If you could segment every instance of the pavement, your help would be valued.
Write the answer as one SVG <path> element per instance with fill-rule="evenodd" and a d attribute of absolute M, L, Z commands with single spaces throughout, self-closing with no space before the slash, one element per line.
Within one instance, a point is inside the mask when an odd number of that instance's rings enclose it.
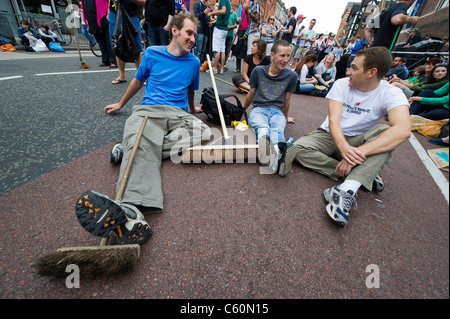
<path fill-rule="evenodd" d="M 120 140 L 124 122 L 131 112 L 131 105 L 141 103 L 142 91 L 119 113 L 113 116 L 104 114 L 103 106 L 119 101 L 128 84 L 110 85 L 116 71 L 98 67 L 99 59 L 83 51 L 83 56 L 90 69 L 81 70 L 77 51 L 64 54 L 15 52 L 0 53 L 0 102 L 3 115 L 0 120 L 2 132 L 0 194 L 1 215 L 0 238 L 0 298 L 5 299 L 150 299 L 192 300 L 191 304 L 209 299 L 295 300 L 300 299 L 449 299 L 449 230 L 448 173 L 437 169 L 426 155 L 426 150 L 439 147 L 426 142 L 428 138 L 414 132 L 410 139 L 396 148 L 392 162 L 381 173 L 387 188 L 381 193 L 359 192 L 357 209 L 351 209 L 349 225 L 342 229 L 335 226 L 326 214 L 323 190 L 335 185 L 334 181 L 294 164 L 292 173 L 284 178 L 277 175 L 260 174 L 260 165 L 255 163 L 229 164 L 177 164 L 165 159 L 161 167 L 165 210 L 160 214 L 145 216 L 154 231 L 152 239 L 141 247 L 141 258 L 132 273 L 109 278 L 82 279 L 79 288 L 68 288 L 64 280 L 53 280 L 37 276 L 32 267 L 35 260 L 62 247 L 99 245 L 99 239 L 86 232 L 78 222 L 74 212 L 75 201 L 85 190 L 94 190 L 114 198 L 119 167 L 109 163 L 109 152 L 116 141 Z M 293 94 L 291 102 L 291 114 L 297 122 L 287 126 L 286 135 L 296 139 L 317 128 L 327 115 L 327 103 L 324 98 Z M 246 96 L 225 83 L 217 81 L 218 92 L 235 94 L 243 102 Z M 202 72 L 200 89 L 195 100 L 198 105 L 202 88 L 211 86 L 210 75 Z M 218 77 L 230 82 L 234 73 L 230 70 Z M 131 79 L 136 69 L 127 63 L 127 78 Z M 180 313 L 180 308 L 169 308 L 173 313 Z M 199 118 L 206 122 L 206 116 L 200 113 Z M 234 62 L 229 62 L 229 68 L 234 70 Z"/>

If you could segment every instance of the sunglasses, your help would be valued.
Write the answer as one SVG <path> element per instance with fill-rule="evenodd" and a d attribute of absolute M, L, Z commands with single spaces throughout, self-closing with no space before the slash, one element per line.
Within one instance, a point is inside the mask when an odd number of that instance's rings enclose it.
<path fill-rule="evenodd" d="M 435 64 L 435 67 L 445 66 L 449 66 L 445 63 L 437 63 L 439 64 Z"/>

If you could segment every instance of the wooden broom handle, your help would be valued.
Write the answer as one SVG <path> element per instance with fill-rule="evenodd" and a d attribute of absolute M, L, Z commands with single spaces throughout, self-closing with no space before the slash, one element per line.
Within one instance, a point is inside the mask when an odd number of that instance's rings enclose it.
<path fill-rule="evenodd" d="M 210 59 L 209 55 L 207 53 L 207 59 L 210 72 L 209 71 L 211 78 L 215 95 L 215 97 L 219 113 L 220 120 L 223 133 L 226 143 L 229 139 L 224 119 L 222 110 L 218 93 L 214 77 L 213 70 Z"/>
<path fill-rule="evenodd" d="M 148 116 L 145 116 L 145 117 L 142 122 L 134 143 L 132 151 L 127 163 L 118 191 L 117 191 L 115 200 L 119 202 L 122 198 L 131 169 L 137 150 L 139 146 L 140 140 L 143 134 L 147 120 L 148 120 Z M 109 238 L 109 236 L 105 236 L 107 237 L 102 237 L 100 244 L 100 246 L 106 246 Z"/>
<path fill-rule="evenodd" d="M 116 196 L 116 201 L 120 201 L 122 198 L 131 169 L 137 150 L 138 149 L 141 137 L 142 137 L 145 126 L 149 116 L 145 116 L 143 120 L 135 140 L 131 154 L 129 158 L 118 190 Z"/>

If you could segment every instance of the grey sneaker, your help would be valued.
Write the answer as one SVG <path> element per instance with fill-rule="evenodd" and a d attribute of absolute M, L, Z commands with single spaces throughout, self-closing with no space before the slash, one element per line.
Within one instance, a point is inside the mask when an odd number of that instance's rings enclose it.
<path fill-rule="evenodd" d="M 150 227 L 146 221 L 142 213 L 132 204 L 122 203 L 121 206 L 124 211 L 126 216 L 128 220 L 124 225 L 120 225 L 113 229 L 113 232 L 116 236 L 119 244 L 142 244 L 146 242 L 150 239 L 152 235 L 152 231 Z"/>
<path fill-rule="evenodd" d="M 344 227 L 348 224 L 349 212 L 354 203 L 356 210 L 357 206 L 356 198 L 357 194 L 355 194 L 351 191 L 345 192 L 338 189 L 336 185 L 334 187 L 326 189 L 324 192 L 325 199 L 328 203 L 326 210 L 328 214 L 336 223 L 340 227 Z"/>
<path fill-rule="evenodd" d="M 121 142 L 117 142 L 113 147 L 111 151 L 110 158 L 110 162 L 114 164 L 118 164 L 121 163 L 123 156 L 123 146 Z"/>
<path fill-rule="evenodd" d="M 281 154 L 281 157 L 278 164 L 279 168 L 278 173 L 280 176 L 284 177 L 290 173 L 292 169 L 292 164 L 295 158 L 295 148 L 293 143 L 290 139 L 285 144 Z"/>
<path fill-rule="evenodd" d="M 104 237 L 109 236 L 112 232 L 117 235 L 119 244 L 142 244 L 146 242 L 151 238 L 152 234 L 150 227 L 143 217 L 139 210 L 131 205 L 119 203 L 102 194 L 92 191 L 88 191 L 81 195 L 78 200 L 75 207 L 77 218 L 84 229 L 95 236 Z"/>
<path fill-rule="evenodd" d="M 269 136 L 263 135 L 258 142 L 259 147 L 258 148 L 258 161 L 264 166 L 268 166 L 262 171 L 260 170 L 261 173 L 266 174 L 272 174 L 277 172 L 278 167 L 278 163 L 280 155 L 280 150 L 278 146 L 272 142 Z"/>
<path fill-rule="evenodd" d="M 372 191 L 376 192 L 380 192 L 384 190 L 385 185 L 383 180 L 380 175 L 377 175 L 374 181 L 373 180 Z"/>

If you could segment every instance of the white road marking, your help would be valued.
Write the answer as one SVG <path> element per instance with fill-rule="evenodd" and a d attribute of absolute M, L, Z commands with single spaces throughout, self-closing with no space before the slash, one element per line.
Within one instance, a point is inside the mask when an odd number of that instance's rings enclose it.
<path fill-rule="evenodd" d="M 8 80 L 20 78 L 24 77 L 22 76 L 10 76 L 8 77 L 4 77 L 0 78 L 0 81 L 4 80 Z"/>
<path fill-rule="evenodd" d="M 43 73 L 35 74 L 35 76 L 40 76 L 59 75 L 80 74 L 89 73 L 95 73 L 114 72 L 118 72 L 118 69 L 109 69 L 107 70 L 91 70 L 75 71 L 63 72 Z M 125 71 L 137 71 L 137 69 L 135 68 L 126 68 Z"/>
<path fill-rule="evenodd" d="M 440 189 L 444 196 L 448 204 L 449 202 L 449 182 L 436 165 L 429 156 L 425 150 L 419 142 L 412 133 L 409 141 L 415 150 L 421 160 L 429 172 L 435 182 Z"/>

